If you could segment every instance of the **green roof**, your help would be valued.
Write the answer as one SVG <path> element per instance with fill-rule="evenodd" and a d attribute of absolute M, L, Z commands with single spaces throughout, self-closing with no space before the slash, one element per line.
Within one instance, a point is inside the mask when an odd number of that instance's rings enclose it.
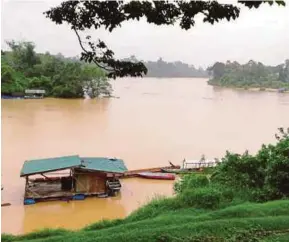
<path fill-rule="evenodd" d="M 72 168 L 78 168 L 97 171 L 120 173 L 127 171 L 127 168 L 124 163 L 122 159 L 114 159 L 99 157 L 89 157 L 81 158 L 77 155 L 72 156 L 68 156 L 53 158 L 42 159 L 28 160 L 24 162 L 20 175 L 21 177 L 26 176 L 43 173 L 50 172 Z"/>
<path fill-rule="evenodd" d="M 81 165 L 81 161 L 80 156 L 76 155 L 74 156 L 68 156 L 53 158 L 42 159 L 28 160 L 24 162 L 21 172 L 20 177 L 24 176 L 49 172 L 60 170 L 68 169 L 74 167 L 80 167 Z"/>
<path fill-rule="evenodd" d="M 84 166 L 80 169 L 85 169 L 98 171 L 113 172 L 118 173 L 122 173 L 128 170 L 123 161 L 124 160 L 118 159 L 113 159 L 101 157 L 83 157 L 79 158 L 83 161 L 82 165 Z"/>

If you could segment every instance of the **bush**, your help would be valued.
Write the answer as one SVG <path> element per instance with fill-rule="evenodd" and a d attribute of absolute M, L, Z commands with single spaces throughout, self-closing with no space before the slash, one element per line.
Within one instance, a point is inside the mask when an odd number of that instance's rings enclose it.
<path fill-rule="evenodd" d="M 248 199 L 250 201 L 262 202 L 272 200 L 289 197 L 289 141 L 288 130 L 286 134 L 283 128 L 279 128 L 280 134 L 275 136 L 278 140 L 277 145 L 263 145 L 256 155 L 251 155 L 247 152 L 241 155 L 227 152 L 220 165 L 216 169 L 211 178 L 211 182 L 214 184 L 218 184 L 225 187 L 230 187 L 236 190 L 247 191 Z"/>
<path fill-rule="evenodd" d="M 180 195 L 180 199 L 184 206 L 189 206 L 198 208 L 209 209 L 214 209 L 219 208 L 222 200 L 222 192 L 215 188 L 211 186 L 207 186 L 209 187 L 205 187 L 194 189 L 188 189 L 186 190 Z"/>
<path fill-rule="evenodd" d="M 209 180 L 207 176 L 205 175 L 193 174 L 183 175 L 182 179 L 174 184 L 174 191 L 177 193 L 181 193 L 185 190 L 187 189 L 191 189 L 203 187 L 209 185 Z"/>

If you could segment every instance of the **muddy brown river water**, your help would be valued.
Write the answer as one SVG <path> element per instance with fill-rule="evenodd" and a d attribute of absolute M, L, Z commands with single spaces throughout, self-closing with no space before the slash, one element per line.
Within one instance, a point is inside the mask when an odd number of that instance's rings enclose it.
<path fill-rule="evenodd" d="M 183 158 L 198 159 L 203 153 L 209 158 L 222 157 L 226 150 L 242 152 L 246 149 L 254 153 L 262 143 L 275 142 L 274 135 L 278 127 L 289 127 L 289 95 L 270 92 L 245 91 L 216 88 L 206 85 L 206 79 L 156 79 L 152 78 L 140 79 L 129 78 L 114 81 L 115 94 L 120 99 L 78 100 L 46 99 L 40 100 L 2 100 L 2 183 L 4 187 L 2 194 L 2 202 L 11 202 L 11 207 L 2 207 L 2 232 L 17 234 L 21 234 L 45 227 L 77 229 L 96 221 L 107 218 L 122 218 L 157 195 L 173 195 L 173 182 L 132 178 L 124 180 L 121 194 L 117 197 L 104 199 L 94 198 L 72 202 L 49 202 L 23 207 L 24 180 L 19 177 L 20 170 L 24 161 L 30 159 L 78 154 L 82 156 L 107 156 L 123 158 L 129 169 L 134 169 L 168 165 L 168 160 L 180 165 Z"/>

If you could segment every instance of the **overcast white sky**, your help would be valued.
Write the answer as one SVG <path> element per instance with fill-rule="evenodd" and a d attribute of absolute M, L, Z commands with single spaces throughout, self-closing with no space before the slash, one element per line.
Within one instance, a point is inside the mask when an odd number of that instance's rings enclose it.
<path fill-rule="evenodd" d="M 94 31 L 94 36 L 104 40 L 117 56 L 123 58 L 134 54 L 138 59 L 147 60 L 155 60 L 161 57 L 167 61 L 173 61 L 180 60 L 187 63 L 205 67 L 217 61 L 236 60 L 243 63 L 251 59 L 274 65 L 280 63 L 289 58 L 289 1 L 286 7 L 269 6 L 265 5 L 256 10 L 242 9 L 240 18 L 232 22 L 223 21 L 214 25 L 198 21 L 195 27 L 188 31 L 182 30 L 177 26 L 156 26 L 147 24 L 143 21 L 127 23 L 111 33 L 102 30 Z M 75 35 L 66 25 L 56 25 L 44 16 L 43 12 L 61 1 L 46 1 L 2 0 L 1 45 L 5 49 L 5 40 L 26 40 L 33 41 L 36 45 L 36 50 L 40 52 L 61 53 L 66 56 L 76 56 L 81 52 Z"/>

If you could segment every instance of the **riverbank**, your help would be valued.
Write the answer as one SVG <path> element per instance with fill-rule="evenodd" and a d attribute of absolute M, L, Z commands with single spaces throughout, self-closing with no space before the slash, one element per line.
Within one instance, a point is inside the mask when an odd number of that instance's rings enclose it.
<path fill-rule="evenodd" d="M 241 87 L 229 86 L 225 86 L 209 83 L 209 81 L 208 80 L 208 85 L 215 87 L 222 88 L 238 90 L 244 90 L 254 92 L 279 92 L 279 89 L 269 88 L 262 87 L 258 88 L 254 87 Z M 289 93 L 289 88 L 288 90 L 282 91 L 282 93 Z"/>
<path fill-rule="evenodd" d="M 72 100 L 76 100 L 93 99 L 107 99 L 111 98 L 118 99 L 121 97 L 115 96 L 101 96 L 93 98 L 86 97 L 70 98 L 55 97 L 51 96 L 46 96 L 42 98 L 29 98 L 21 96 L 16 97 L 4 95 L 3 96 L 2 94 L 1 99 L 10 100 L 18 100 L 35 99 L 47 99 L 47 98 L 51 99 L 55 99 Z"/>
<path fill-rule="evenodd" d="M 289 234 L 289 200 L 281 200 L 260 204 L 248 203 L 240 205 L 232 206 L 222 209 L 213 211 L 203 210 L 198 210 L 191 208 L 187 208 L 168 211 L 165 206 L 157 208 L 157 205 L 170 200 L 158 200 L 137 211 L 125 219 L 119 220 L 103 221 L 86 227 L 78 231 L 71 231 L 62 229 L 48 230 L 48 229 L 20 236 L 6 235 L 2 235 L 2 242 L 23 241 L 44 241 L 48 242 L 71 241 L 99 241 L 103 242 L 108 241 L 142 241 L 146 242 L 153 241 L 236 241 L 245 241 L 244 239 L 250 237 L 254 237 L 255 241 L 263 240 L 261 241 L 287 241 Z M 151 211 L 145 215 L 141 212 L 145 209 Z"/>

